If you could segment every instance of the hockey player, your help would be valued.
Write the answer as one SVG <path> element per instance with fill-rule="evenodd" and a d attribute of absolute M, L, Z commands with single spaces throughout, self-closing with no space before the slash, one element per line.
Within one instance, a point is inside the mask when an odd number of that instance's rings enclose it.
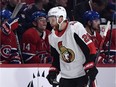
<path fill-rule="evenodd" d="M 97 49 L 99 49 L 100 43 L 102 41 L 102 37 L 98 31 L 100 30 L 100 16 L 98 12 L 94 11 L 87 11 L 84 13 L 84 17 L 83 18 L 85 23 L 85 27 L 91 39 L 94 43 Z"/>
<path fill-rule="evenodd" d="M 106 63 L 111 64 L 116 64 L 116 36 L 115 38 L 116 34 L 115 36 L 116 32 L 116 14 L 114 11 L 114 15 L 113 13 L 112 18 L 111 27 L 108 31 L 104 42 L 102 54 L 103 55 L 101 59 L 99 62 L 103 64 L 108 64 Z M 103 53 L 104 54 L 106 55 L 104 57 Z"/>
<path fill-rule="evenodd" d="M 16 37 L 13 31 L 16 29 L 17 29 L 18 26 L 18 19 L 16 18 L 15 19 L 9 19 L 9 20 L 7 20 L 10 16 L 11 15 L 11 12 L 7 10 L 3 10 L 1 11 L 1 16 L 2 16 L 2 25 L 0 29 L 0 41 L 2 42 L 0 43 L 0 64 L 21 64 L 21 61 L 20 62 L 21 59 L 18 52 L 18 49 L 17 48 L 19 47 L 17 45 Z M 7 20 L 6 22 L 5 20 Z M 7 13 L 7 14 L 6 13 Z M 4 20 L 3 20 L 4 19 Z"/>
<path fill-rule="evenodd" d="M 30 28 L 25 31 L 22 37 L 21 44 L 22 48 L 22 52 L 25 64 L 26 63 L 50 63 L 52 62 L 52 58 L 50 54 L 50 46 L 48 42 L 48 36 L 50 33 L 51 32 L 46 29 L 47 22 L 46 18 L 46 14 L 40 11 L 37 11 L 33 13 L 32 16 L 32 21 L 33 27 Z"/>
<path fill-rule="evenodd" d="M 88 35 L 91 39 L 96 47 L 97 51 L 99 49 L 101 41 L 102 41 L 102 38 L 99 32 L 98 32 L 100 29 L 100 16 L 98 12 L 94 11 L 86 11 L 83 16 L 85 27 L 86 31 L 87 29 Z M 95 81 L 92 82 L 92 80 L 90 84 L 89 83 L 89 87 L 94 87 L 96 87 Z M 93 84 L 91 84 L 91 83 L 94 83 Z M 95 85 L 93 86 L 93 85 L 94 84 Z"/>
<path fill-rule="evenodd" d="M 102 57 L 101 61 L 99 62 L 102 62 L 104 64 L 116 64 L 116 36 L 115 38 L 116 34 L 115 36 L 116 32 L 116 27 L 113 28 L 113 26 L 111 31 L 111 29 L 109 30 L 108 31 L 106 38 L 104 42 L 103 51 L 102 55 L 103 55 L 104 52 L 105 56 L 102 56 Z M 111 35 L 110 36 L 110 34 L 111 34 Z M 111 40 L 110 41 L 110 39 L 111 39 Z"/>
<path fill-rule="evenodd" d="M 7 10 L 3 9 L 5 10 L 1 10 L 0 13 L 0 25 L 1 27 L 2 23 L 6 21 L 11 17 L 12 13 L 11 11 Z"/>
<path fill-rule="evenodd" d="M 54 51 L 50 52 L 55 56 L 54 59 L 52 66 L 54 68 L 51 68 L 47 77 L 48 81 L 53 85 L 57 85 L 55 78 L 56 78 L 58 73 L 60 72 L 61 76 L 59 87 L 86 87 L 88 80 L 87 74 L 91 80 L 94 80 L 98 72 L 98 71 L 95 65 L 94 65 L 96 50 L 94 44 L 89 37 L 85 29 L 81 23 L 76 21 L 67 22 L 69 21 L 65 18 L 67 18 L 67 14 L 65 9 L 63 7 L 59 6 L 57 7 L 51 8 L 48 13 L 48 19 L 50 23 L 53 28 L 50 35 L 49 36 L 49 42 L 53 49 L 52 50 Z M 57 56 L 56 54 L 57 51 Z"/>

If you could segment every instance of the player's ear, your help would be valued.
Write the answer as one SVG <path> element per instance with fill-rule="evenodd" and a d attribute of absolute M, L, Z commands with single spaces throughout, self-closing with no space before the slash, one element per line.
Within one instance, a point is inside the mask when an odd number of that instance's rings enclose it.
<path fill-rule="evenodd" d="M 89 21 L 87 22 L 89 26 L 91 25 L 91 21 Z"/>
<path fill-rule="evenodd" d="M 35 26 L 37 26 L 37 22 L 35 21 L 34 21 L 31 23 Z"/>

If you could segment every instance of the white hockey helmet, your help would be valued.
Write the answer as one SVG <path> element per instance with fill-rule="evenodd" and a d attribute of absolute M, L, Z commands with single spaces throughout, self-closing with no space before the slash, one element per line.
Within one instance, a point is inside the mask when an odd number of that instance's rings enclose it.
<path fill-rule="evenodd" d="M 58 22 L 58 18 L 61 16 L 63 16 L 63 21 L 66 20 L 67 14 L 65 8 L 61 6 L 56 6 L 58 7 L 54 7 L 50 9 L 48 13 L 48 17 L 53 16 L 55 16 L 57 19 Z"/>

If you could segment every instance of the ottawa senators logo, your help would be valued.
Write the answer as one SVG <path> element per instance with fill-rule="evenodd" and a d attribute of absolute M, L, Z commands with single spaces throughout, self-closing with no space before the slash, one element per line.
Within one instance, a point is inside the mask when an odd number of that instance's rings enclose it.
<path fill-rule="evenodd" d="M 63 47 L 61 42 L 59 42 L 58 45 L 60 52 L 62 56 L 62 58 L 65 62 L 69 63 L 73 61 L 75 59 L 75 55 L 73 51 L 71 49 L 67 48 L 64 46 Z"/>
<path fill-rule="evenodd" d="M 5 45 L 3 46 L 2 46 L 0 50 L 1 54 L 4 58 L 9 58 L 11 54 L 11 46 L 9 45 Z"/>

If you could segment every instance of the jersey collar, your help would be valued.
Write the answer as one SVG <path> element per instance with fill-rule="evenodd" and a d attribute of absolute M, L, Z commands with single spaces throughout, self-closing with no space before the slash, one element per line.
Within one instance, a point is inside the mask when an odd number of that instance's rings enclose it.
<path fill-rule="evenodd" d="M 55 30 L 55 34 L 59 37 L 61 37 L 64 33 L 66 30 L 68 26 L 68 21 L 66 22 L 66 26 L 62 31 L 58 31 L 58 30 L 59 29 Z"/>

